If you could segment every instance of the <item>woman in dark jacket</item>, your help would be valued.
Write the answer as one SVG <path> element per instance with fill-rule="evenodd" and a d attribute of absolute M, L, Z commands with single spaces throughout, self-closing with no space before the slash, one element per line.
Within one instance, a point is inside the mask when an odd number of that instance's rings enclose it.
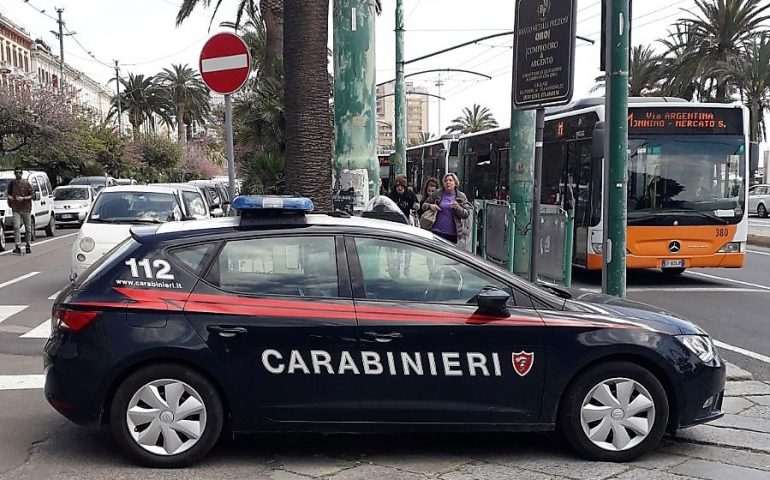
<path fill-rule="evenodd" d="M 423 202 L 423 209 L 437 212 L 436 220 L 431 230 L 435 234 L 455 244 L 466 237 L 467 233 L 463 227 L 463 220 L 470 216 L 472 207 L 466 195 L 457 189 L 458 179 L 454 173 L 446 173 L 442 180 L 443 187 Z"/>
<path fill-rule="evenodd" d="M 394 201 L 399 208 L 410 223 L 411 225 L 412 216 L 412 212 L 419 209 L 419 203 L 416 194 L 408 189 L 407 180 L 405 175 L 401 174 L 396 176 L 393 189 L 388 195 L 389 198 Z"/>

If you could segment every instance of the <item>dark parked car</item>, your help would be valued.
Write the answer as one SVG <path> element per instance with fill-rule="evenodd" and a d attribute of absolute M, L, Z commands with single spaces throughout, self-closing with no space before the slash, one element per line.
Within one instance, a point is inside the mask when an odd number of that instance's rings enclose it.
<path fill-rule="evenodd" d="M 45 398 L 59 412 L 78 424 L 109 425 L 120 448 L 141 464 L 159 467 L 187 466 L 209 453 L 224 429 L 235 432 L 275 431 L 524 430 L 561 430 L 571 445 L 585 457 L 602 461 L 629 461 L 656 447 L 665 432 L 721 418 L 726 369 L 707 333 L 694 324 L 648 306 L 599 295 L 574 300 L 565 292 L 531 284 L 454 246 L 427 231 L 392 222 L 362 218 L 313 214 L 310 200 L 274 197 L 238 197 L 233 201 L 238 217 L 133 227 L 130 238 L 105 255 L 59 295 L 54 304 L 52 333 L 45 347 Z"/>

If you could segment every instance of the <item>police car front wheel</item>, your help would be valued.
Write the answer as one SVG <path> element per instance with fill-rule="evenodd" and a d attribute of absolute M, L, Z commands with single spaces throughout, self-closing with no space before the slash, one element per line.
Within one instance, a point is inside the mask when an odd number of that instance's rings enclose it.
<path fill-rule="evenodd" d="M 138 462 L 147 466 L 159 468 L 175 468 L 189 465 L 203 458 L 216 443 L 221 432 L 224 417 L 222 403 L 216 389 L 205 377 L 186 367 L 173 364 L 159 364 L 140 369 L 127 377 L 117 388 L 111 407 L 110 418 L 113 434 L 121 449 Z"/>
<path fill-rule="evenodd" d="M 610 362 L 592 368 L 583 373 L 572 382 L 565 393 L 559 417 L 559 426 L 568 442 L 581 454 L 593 460 L 623 462 L 635 459 L 658 445 L 665 431 L 669 413 L 668 399 L 661 383 L 651 372 L 637 365 L 626 362 Z"/>

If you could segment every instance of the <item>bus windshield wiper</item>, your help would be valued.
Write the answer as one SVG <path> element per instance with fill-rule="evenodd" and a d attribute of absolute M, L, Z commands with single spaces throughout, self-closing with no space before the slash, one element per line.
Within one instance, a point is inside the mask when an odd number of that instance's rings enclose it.
<path fill-rule="evenodd" d="M 653 212 L 646 212 L 642 211 L 636 212 L 630 212 L 629 217 L 632 217 L 631 213 L 637 213 L 640 215 L 635 218 L 670 216 L 674 216 L 679 215 L 684 216 L 693 215 L 718 221 L 720 223 L 725 224 L 729 223 L 727 219 L 701 210 L 671 209 L 670 209 Z"/>

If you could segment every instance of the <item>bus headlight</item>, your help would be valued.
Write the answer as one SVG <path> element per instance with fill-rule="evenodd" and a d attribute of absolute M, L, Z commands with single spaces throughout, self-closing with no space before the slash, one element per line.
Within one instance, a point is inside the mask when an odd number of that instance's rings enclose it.
<path fill-rule="evenodd" d="M 711 362 L 716 357 L 716 351 L 710 337 L 698 335 L 677 335 L 676 337 L 678 341 L 699 358 L 702 362 L 707 363 Z"/>
<path fill-rule="evenodd" d="M 744 246 L 744 242 L 731 242 L 726 244 L 718 250 L 718 253 L 739 253 L 745 250 Z"/>
<path fill-rule="evenodd" d="M 591 245 L 594 252 L 595 253 L 601 255 L 603 251 L 603 244 L 600 242 L 592 242 Z"/>

